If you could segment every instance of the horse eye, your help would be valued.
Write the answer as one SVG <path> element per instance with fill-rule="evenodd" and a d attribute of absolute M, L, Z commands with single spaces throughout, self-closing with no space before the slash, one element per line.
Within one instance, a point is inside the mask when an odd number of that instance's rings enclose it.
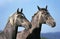
<path fill-rule="evenodd" d="M 45 13 L 45 15 L 48 15 L 50 13 Z"/>
<path fill-rule="evenodd" d="M 18 15 L 17 18 L 21 18 L 23 17 Z"/>

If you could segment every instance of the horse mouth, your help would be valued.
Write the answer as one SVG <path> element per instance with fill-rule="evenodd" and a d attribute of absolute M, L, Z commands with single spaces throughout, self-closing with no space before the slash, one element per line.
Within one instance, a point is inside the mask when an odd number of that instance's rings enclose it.
<path fill-rule="evenodd" d="M 55 27 L 56 25 L 56 23 L 54 22 L 47 22 L 48 25 L 52 27 Z"/>

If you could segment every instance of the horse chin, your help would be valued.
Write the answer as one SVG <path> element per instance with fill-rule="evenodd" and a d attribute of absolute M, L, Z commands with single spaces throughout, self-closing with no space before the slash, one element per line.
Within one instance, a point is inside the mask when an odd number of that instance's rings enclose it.
<path fill-rule="evenodd" d="M 52 26 L 53 29 L 55 26 Z"/>

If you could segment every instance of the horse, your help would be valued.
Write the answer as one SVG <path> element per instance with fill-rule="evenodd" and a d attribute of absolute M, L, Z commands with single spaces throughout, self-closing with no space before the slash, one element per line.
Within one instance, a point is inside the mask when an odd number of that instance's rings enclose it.
<path fill-rule="evenodd" d="M 41 39 L 40 34 L 41 34 L 41 30 L 42 24 L 46 24 L 52 27 L 52 28 L 56 26 L 56 23 L 52 16 L 50 14 L 47 8 L 47 5 L 46 8 L 41 8 L 38 6 L 37 5 L 38 11 L 32 16 L 31 25 L 32 23 L 32 28 L 27 30 L 23 30 L 22 32 L 18 32 L 17 35 L 17 39 L 21 39 L 19 38 L 26 39 Z"/>
<path fill-rule="evenodd" d="M 32 22 L 31 23 L 33 27 L 32 28 L 30 32 L 32 33 L 26 38 L 29 39 L 41 39 L 40 36 L 42 24 L 46 24 L 52 27 L 55 27 L 56 25 L 56 23 L 53 18 L 50 14 L 48 10 L 47 9 L 47 5 L 46 8 L 40 8 L 38 5 L 37 7 L 38 9 L 37 14 L 36 12 L 32 18 Z"/>
<path fill-rule="evenodd" d="M 9 17 L 5 28 L 4 29 L 0 34 L 0 39 L 16 39 L 17 32 L 18 30 L 18 26 L 22 27 L 26 27 L 26 29 L 27 29 L 31 28 L 31 24 L 26 18 L 22 11 L 24 10 L 22 8 L 20 12 L 19 9 L 19 7 L 16 12 Z"/>

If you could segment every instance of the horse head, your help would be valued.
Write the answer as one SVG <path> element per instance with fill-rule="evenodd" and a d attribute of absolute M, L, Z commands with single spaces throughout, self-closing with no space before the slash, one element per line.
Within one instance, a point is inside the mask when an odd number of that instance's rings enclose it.
<path fill-rule="evenodd" d="M 18 7 L 16 14 L 15 12 L 10 18 L 10 22 L 12 25 L 21 26 L 25 28 L 26 29 L 27 29 L 31 28 L 31 24 L 27 19 L 23 13 L 23 9 L 22 8 L 20 12 Z"/>
<path fill-rule="evenodd" d="M 39 18 L 39 22 L 45 24 L 47 24 L 53 27 L 57 26 L 56 25 L 56 23 L 53 18 L 50 14 L 48 10 L 47 9 L 47 5 L 46 8 L 40 8 L 38 5 L 37 7 L 39 11 L 38 12 L 39 16 L 38 14 Z"/>

